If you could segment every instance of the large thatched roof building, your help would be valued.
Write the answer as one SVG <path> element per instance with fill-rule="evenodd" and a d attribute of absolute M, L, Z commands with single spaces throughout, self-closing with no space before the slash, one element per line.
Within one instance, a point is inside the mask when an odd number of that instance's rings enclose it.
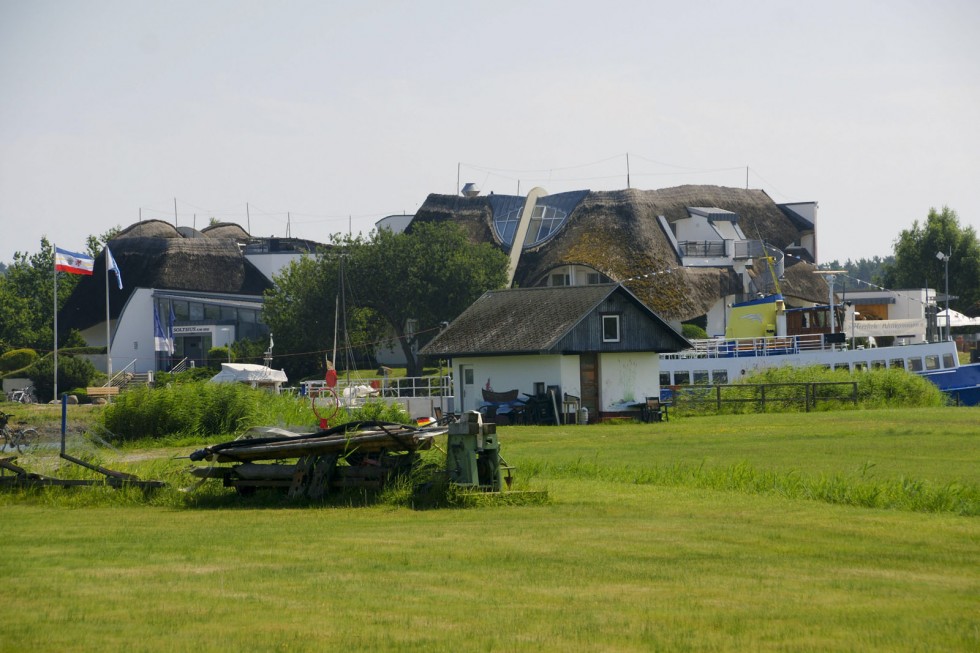
<path fill-rule="evenodd" d="M 169 364 L 186 359 L 201 364 L 211 347 L 227 345 L 244 338 L 254 339 L 267 336 L 268 330 L 260 319 L 264 292 L 273 286 L 272 276 L 291 260 L 314 250 L 318 244 L 300 239 L 253 238 L 238 224 L 218 223 L 199 230 L 188 227 L 176 227 L 162 220 L 145 220 L 120 231 L 107 245 L 122 274 L 123 286 L 120 290 L 113 276 L 106 291 L 106 259 L 104 251 L 96 259 L 93 275 L 81 279 L 60 314 L 59 331 L 77 329 L 91 346 L 106 345 L 106 300 L 108 295 L 112 339 L 111 352 L 114 371 L 124 364 L 139 372 L 170 369 Z"/>
<path fill-rule="evenodd" d="M 776 204 L 764 191 L 710 186 L 684 186 L 659 190 L 579 191 L 539 197 L 513 278 L 514 287 L 620 281 L 661 316 L 672 321 L 687 321 L 709 313 L 721 301 L 771 289 L 774 271 L 789 302 L 813 303 L 826 299 L 826 284 L 812 272 L 816 256 L 815 237 L 816 203 Z M 414 221 L 452 220 L 462 225 L 474 241 L 495 243 L 511 252 L 526 197 L 492 195 L 475 197 L 430 195 L 414 217 Z M 577 270 L 584 273 L 581 281 L 567 278 Z M 767 261 L 767 255 L 776 261 L 775 270 Z"/>

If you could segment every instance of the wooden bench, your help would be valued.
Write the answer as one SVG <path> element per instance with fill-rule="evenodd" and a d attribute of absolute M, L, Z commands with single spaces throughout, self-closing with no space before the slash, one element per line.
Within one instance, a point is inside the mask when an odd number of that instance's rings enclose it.
<path fill-rule="evenodd" d="M 86 387 L 86 395 L 91 399 L 101 398 L 104 399 L 119 395 L 119 387 L 115 386 L 99 386 L 97 387 Z"/>

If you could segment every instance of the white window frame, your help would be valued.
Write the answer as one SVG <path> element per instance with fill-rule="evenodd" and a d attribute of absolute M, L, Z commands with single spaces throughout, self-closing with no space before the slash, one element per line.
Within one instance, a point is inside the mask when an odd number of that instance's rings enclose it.
<path fill-rule="evenodd" d="M 601 316 L 602 324 L 602 340 L 604 343 L 609 342 L 621 342 L 621 322 L 619 314 L 604 314 Z M 611 338 L 607 336 L 607 320 L 613 320 L 615 324 L 615 337 Z"/>

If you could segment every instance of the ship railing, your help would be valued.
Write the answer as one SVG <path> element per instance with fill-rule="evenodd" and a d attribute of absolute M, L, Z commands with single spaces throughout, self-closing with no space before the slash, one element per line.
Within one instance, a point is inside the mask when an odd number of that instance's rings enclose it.
<path fill-rule="evenodd" d="M 806 334 L 797 336 L 741 338 L 720 338 L 691 340 L 693 348 L 682 352 L 663 354 L 661 358 L 670 359 L 750 357 L 796 354 L 805 351 L 818 351 L 825 348 L 822 334 Z"/>
<path fill-rule="evenodd" d="M 448 397 L 453 395 L 452 377 L 448 375 L 439 376 L 411 377 L 360 377 L 347 379 L 341 376 L 333 392 L 342 398 L 348 398 L 354 402 L 386 397 L 417 398 L 440 397 Z M 303 381 L 301 394 L 323 394 L 327 392 L 325 381 Z"/>

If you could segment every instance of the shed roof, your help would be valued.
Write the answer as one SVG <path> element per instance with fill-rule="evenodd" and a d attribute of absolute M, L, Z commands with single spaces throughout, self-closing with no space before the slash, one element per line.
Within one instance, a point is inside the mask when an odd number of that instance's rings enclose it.
<path fill-rule="evenodd" d="M 456 356 L 472 354 L 489 355 L 539 353 L 558 353 L 553 350 L 565 336 L 591 312 L 614 293 L 620 293 L 636 305 L 649 319 L 652 325 L 667 333 L 670 341 L 676 345 L 674 351 L 689 347 L 688 342 L 623 286 L 615 283 L 585 286 L 537 287 L 489 291 L 482 296 L 422 349 L 422 354 Z"/>

